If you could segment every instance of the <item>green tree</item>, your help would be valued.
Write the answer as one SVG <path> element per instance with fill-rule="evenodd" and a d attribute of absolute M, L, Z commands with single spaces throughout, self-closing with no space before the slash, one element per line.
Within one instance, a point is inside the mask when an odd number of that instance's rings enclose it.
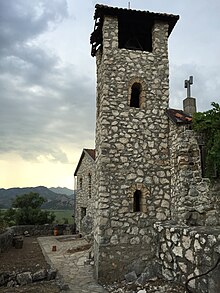
<path fill-rule="evenodd" d="M 6 225 L 5 221 L 4 220 L 4 214 L 0 208 L 0 233 L 4 232 Z"/>
<path fill-rule="evenodd" d="M 3 217 L 4 222 L 7 223 L 8 226 L 12 226 L 16 224 L 16 210 L 12 208 L 11 208 L 9 209 L 8 209 L 4 212 Z"/>
<path fill-rule="evenodd" d="M 200 135 L 204 137 L 206 153 L 206 158 L 205 162 L 206 168 L 206 176 L 212 177 L 213 173 L 213 169 L 214 167 L 219 175 L 220 173 L 220 105 L 214 102 L 210 104 L 214 107 L 208 111 L 202 112 L 198 112 L 194 114 L 193 119 L 193 129 Z"/>
<path fill-rule="evenodd" d="M 15 215 L 15 220 L 17 225 L 33 225 L 40 224 L 51 223 L 54 221 L 55 217 L 54 213 L 45 210 L 41 210 L 41 206 L 46 200 L 41 196 L 37 193 L 29 192 L 31 193 L 22 195 L 16 197 L 12 204 L 13 209 L 14 207 Z"/>

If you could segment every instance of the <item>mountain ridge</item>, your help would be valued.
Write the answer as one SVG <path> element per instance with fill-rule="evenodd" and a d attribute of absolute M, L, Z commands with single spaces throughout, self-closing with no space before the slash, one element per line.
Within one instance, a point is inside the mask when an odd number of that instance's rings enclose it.
<path fill-rule="evenodd" d="M 6 189 L 2 188 L 0 188 L 0 208 L 10 208 L 13 200 L 15 199 L 17 195 L 21 195 L 26 194 L 31 192 L 35 192 L 46 199 L 46 201 L 42 206 L 43 209 L 73 209 L 74 203 L 74 192 L 71 190 L 67 188 L 63 189 L 63 192 L 65 189 L 69 190 L 69 193 L 72 192 L 72 195 L 68 195 L 64 193 L 58 193 L 51 190 L 51 189 L 44 186 L 39 186 L 35 187 L 24 187 L 22 188 L 18 187 Z M 55 188 L 54 189 L 58 191 L 59 189 Z"/>
<path fill-rule="evenodd" d="M 61 187 L 57 186 L 59 187 L 50 187 L 49 189 L 55 193 L 68 195 L 71 196 L 74 194 L 74 191 L 71 189 L 65 187 Z"/>

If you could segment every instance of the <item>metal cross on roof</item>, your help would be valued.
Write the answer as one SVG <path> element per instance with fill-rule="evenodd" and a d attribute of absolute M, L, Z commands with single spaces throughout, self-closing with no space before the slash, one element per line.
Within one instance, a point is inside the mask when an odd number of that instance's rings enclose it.
<path fill-rule="evenodd" d="M 191 97 L 191 87 L 190 87 L 193 83 L 193 76 L 191 76 L 190 75 L 189 80 L 185 80 L 184 87 L 187 88 L 187 97 Z"/>

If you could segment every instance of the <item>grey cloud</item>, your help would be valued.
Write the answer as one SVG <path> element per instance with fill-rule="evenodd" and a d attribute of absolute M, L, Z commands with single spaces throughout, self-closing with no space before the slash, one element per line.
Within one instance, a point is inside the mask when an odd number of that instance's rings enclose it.
<path fill-rule="evenodd" d="M 1 91 L 0 98 L 0 153 L 15 152 L 27 160 L 34 160 L 41 155 L 47 156 L 52 160 L 65 162 L 69 161 L 61 146 L 66 144 L 73 146 L 86 143 L 94 138 L 94 114 L 89 114 L 95 112 L 95 95 L 94 91 L 95 87 L 91 78 L 79 74 L 74 66 L 62 64 L 61 60 L 51 52 L 38 47 L 37 42 L 33 43 L 29 42 L 40 34 L 46 32 L 51 25 L 55 24 L 67 15 L 66 0 L 36 1 L 0 1 L 1 37 L 2 44 L 0 56 L 0 87 Z"/>
<path fill-rule="evenodd" d="M 51 25 L 60 21 L 67 16 L 67 5 L 66 1 L 56 0 L 34 0 L 30 1 L 24 0 L 9 0 L 5 1 L 0 1 L 0 49 L 6 51 L 11 47 L 18 43 L 22 43 L 32 39 L 46 31 Z"/>
<path fill-rule="evenodd" d="M 53 82 L 57 85 L 55 91 L 52 87 L 42 94 L 38 93 L 30 95 L 26 92 L 27 88 L 17 89 L 9 86 L 2 91 L 2 95 L 0 113 L 1 128 L 0 132 L 1 140 L 0 151 L 16 151 L 26 158 L 30 151 L 33 158 L 43 153 L 56 155 L 56 159 L 64 159 L 58 151 L 61 144 L 78 142 L 83 143 L 83 141 L 89 137 L 93 138 L 94 120 L 94 115 L 89 115 L 94 112 L 94 96 L 91 90 L 92 84 L 83 84 L 83 79 L 64 75 L 66 79 L 65 85 L 62 86 L 61 78 L 58 74 L 58 81 L 55 74 L 47 79 L 53 78 Z M 1 89 L 6 82 L 3 80 L 0 85 Z"/>
<path fill-rule="evenodd" d="M 1 61 L 0 68 L 2 73 L 6 74 L 6 73 L 14 77 L 18 77 L 23 79 L 24 85 L 26 82 L 29 86 L 35 84 L 42 84 L 45 80 L 45 76 L 52 72 L 56 67 L 59 61 L 58 57 L 53 55 L 54 54 L 49 54 L 40 48 L 31 46 L 23 45 L 25 46 L 17 46 L 11 50 L 9 55 L 4 57 L 0 59 Z"/>

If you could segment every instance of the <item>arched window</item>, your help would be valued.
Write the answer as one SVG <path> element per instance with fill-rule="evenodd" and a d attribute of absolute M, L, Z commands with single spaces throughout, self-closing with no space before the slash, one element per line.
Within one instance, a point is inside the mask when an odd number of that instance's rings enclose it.
<path fill-rule="evenodd" d="M 142 88 L 141 89 L 141 84 L 139 83 L 135 83 L 132 85 L 131 92 L 130 103 L 130 107 L 140 108 L 140 96 Z"/>
<path fill-rule="evenodd" d="M 141 183 L 136 183 L 130 187 L 129 190 L 128 194 L 129 196 L 129 211 L 132 212 L 141 212 L 146 213 L 148 212 L 147 205 L 147 200 L 150 196 L 150 191 Z"/>
<path fill-rule="evenodd" d="M 88 177 L 88 193 L 90 199 L 91 197 L 91 175 L 89 172 Z"/>
<path fill-rule="evenodd" d="M 142 194 L 140 190 L 136 190 L 134 193 L 133 202 L 133 211 L 136 212 L 140 212 L 141 210 L 141 198 Z"/>
<path fill-rule="evenodd" d="M 150 193 L 149 189 L 147 189 L 145 185 L 141 183 L 136 183 L 130 187 L 128 192 L 129 200 L 129 211 L 132 212 L 137 212 L 148 213 L 147 202 L 150 195 Z"/>

